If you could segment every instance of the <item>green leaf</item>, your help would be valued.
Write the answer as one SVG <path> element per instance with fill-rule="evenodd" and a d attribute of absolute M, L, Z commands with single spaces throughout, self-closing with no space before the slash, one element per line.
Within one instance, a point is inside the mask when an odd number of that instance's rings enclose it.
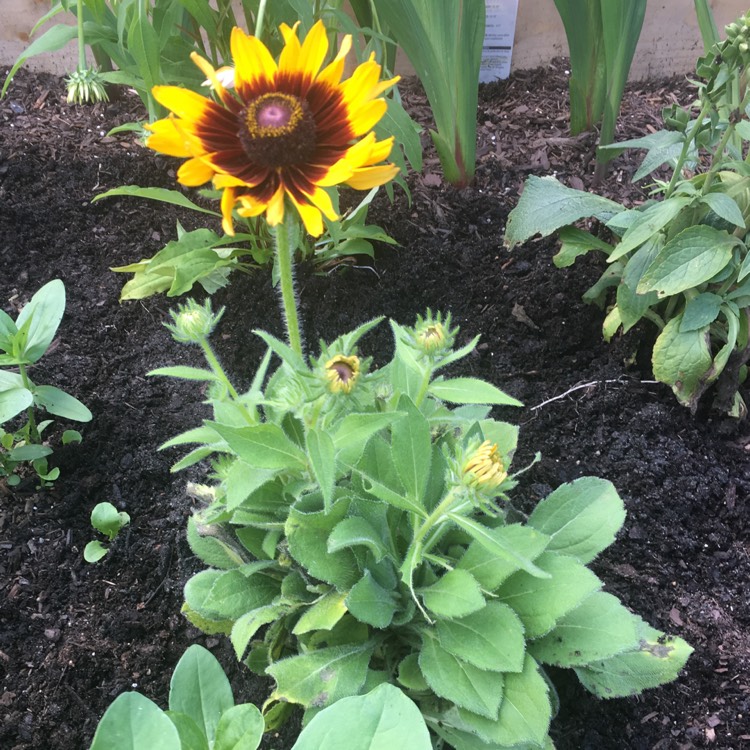
<path fill-rule="evenodd" d="M 653 688 L 676 679 L 693 650 L 682 638 L 664 636 L 661 632 L 645 626 L 637 647 L 624 653 L 602 661 L 591 663 L 584 667 L 575 667 L 575 671 L 585 688 L 597 696 L 603 698 L 623 697 L 637 694 L 648 688 Z"/>
<path fill-rule="evenodd" d="M 366 695 L 346 697 L 338 701 L 334 705 L 315 715 L 308 725 L 304 727 L 292 750 L 428 750 L 432 748 L 429 732 L 419 709 L 400 689 L 384 682 Z"/>
<path fill-rule="evenodd" d="M 208 741 L 203 731 L 192 718 L 183 713 L 171 711 L 165 711 L 166 714 L 172 722 L 177 730 L 180 737 L 180 741 L 182 750 L 209 750 Z"/>
<path fill-rule="evenodd" d="M 533 656 L 539 661 L 557 666 L 584 666 L 594 661 L 606 659 L 637 647 L 640 641 L 638 619 L 623 606 L 615 596 L 602 592 L 595 592 L 560 620 L 552 631 L 540 639 L 529 643 L 528 647 Z"/>
<path fill-rule="evenodd" d="M 308 457 L 313 474 L 319 486 L 324 499 L 324 506 L 327 511 L 332 503 L 334 485 L 336 474 L 335 444 L 328 433 L 310 428 L 306 436 Z"/>
<path fill-rule="evenodd" d="M 441 379 L 432 382 L 429 387 L 429 393 L 438 398 L 451 403 L 468 404 L 482 404 L 524 406 L 521 402 L 506 394 L 495 386 L 478 378 L 467 378 Z"/>
<path fill-rule="evenodd" d="M 496 530 L 488 527 L 470 518 L 450 513 L 449 518 L 472 537 L 476 542 L 490 552 L 512 563 L 518 568 L 525 570 L 532 575 L 543 577 L 549 577 L 549 575 L 539 568 L 533 562 L 517 552 L 513 547 L 513 537 L 509 539 L 500 534 L 495 534 Z"/>
<path fill-rule="evenodd" d="M 131 521 L 128 514 L 124 512 L 119 512 L 109 501 L 96 504 L 91 513 L 90 520 L 92 526 L 110 539 L 114 539 L 120 530 Z"/>
<path fill-rule="evenodd" d="M 497 592 L 499 600 L 510 606 L 522 620 L 528 640 L 538 638 L 550 632 L 557 621 L 577 606 L 592 593 L 600 589 L 602 585 L 598 577 L 575 558 L 546 552 L 536 559 L 536 564 L 552 576 L 546 579 L 531 576 L 524 571 L 520 571 L 509 578 Z"/>
<path fill-rule="evenodd" d="M 0 391 L 0 424 L 5 423 L 26 409 L 32 406 L 34 400 L 33 393 L 24 387 L 11 387 Z"/>
<path fill-rule="evenodd" d="M 459 618 L 481 609 L 486 605 L 478 582 L 466 570 L 454 569 L 441 576 L 436 583 L 420 590 L 425 606 L 440 617 Z"/>
<path fill-rule="evenodd" d="M 216 374 L 209 370 L 186 366 L 171 366 L 154 369 L 148 372 L 147 376 L 164 376 L 196 381 L 213 381 L 217 380 Z"/>
<path fill-rule="evenodd" d="M 339 423 L 335 432 L 332 436 L 338 459 L 343 463 L 352 465 L 357 463 L 368 441 L 373 435 L 389 426 L 396 420 L 402 418 L 403 414 L 399 412 L 387 412 L 385 413 L 355 413 L 346 415 Z"/>
<path fill-rule="evenodd" d="M 134 185 L 128 185 L 115 188 L 99 194 L 92 199 L 92 203 L 104 198 L 121 196 L 138 197 L 154 200 L 175 205 L 219 217 L 221 215 L 212 210 L 203 208 L 194 203 L 177 190 L 158 188 L 145 188 Z"/>
<path fill-rule="evenodd" d="M 593 477 L 584 477 L 560 486 L 536 506 L 527 523 L 551 538 L 548 550 L 575 557 L 584 563 L 589 562 L 612 543 L 625 518 L 624 504 L 611 482 Z"/>
<path fill-rule="evenodd" d="M 311 631 L 331 630 L 347 612 L 345 601 L 347 594 L 334 590 L 330 590 L 307 608 L 297 622 L 292 631 L 296 635 L 302 635 Z"/>
<path fill-rule="evenodd" d="M 360 516 L 345 518 L 335 526 L 327 541 L 327 551 L 332 553 L 342 549 L 358 546 L 363 546 L 370 550 L 377 563 L 387 554 L 387 549 L 380 535 L 368 520 Z"/>
<path fill-rule="evenodd" d="M 721 296 L 710 292 L 704 292 L 695 297 L 689 299 L 685 307 L 679 329 L 680 333 L 687 333 L 704 328 L 714 322 L 719 315 L 723 300 Z"/>
<path fill-rule="evenodd" d="M 181 750 L 181 744 L 178 732 L 171 720 L 157 705 L 147 698 L 136 692 L 126 692 L 117 697 L 104 714 L 97 727 L 90 750 L 145 750 Z"/>
<path fill-rule="evenodd" d="M 44 34 L 29 45 L 22 53 L 10 69 L 0 93 L 0 99 L 5 96 L 7 89 L 17 72 L 23 65 L 29 57 L 56 51 L 62 49 L 72 40 L 76 38 L 77 32 L 76 27 L 66 24 L 58 24 L 47 30 Z"/>
<path fill-rule="evenodd" d="M 52 454 L 52 449 L 44 445 L 30 444 L 15 447 L 9 451 L 8 456 L 10 460 L 15 462 L 24 461 L 34 461 L 38 459 L 43 458 Z"/>
<path fill-rule="evenodd" d="M 385 589 L 374 580 L 369 570 L 365 570 L 363 577 L 353 586 L 346 598 L 346 606 L 352 615 L 358 620 L 379 629 L 385 629 L 390 625 L 397 608 L 397 602 L 394 593 Z"/>
<path fill-rule="evenodd" d="M 659 253 L 664 244 L 664 237 L 659 234 L 646 241 L 629 259 L 622 273 L 622 278 L 617 290 L 617 306 L 619 310 L 624 333 L 631 329 L 643 316 L 646 311 L 659 300 L 656 293 L 638 294 L 636 290 L 645 271 Z"/>
<path fill-rule="evenodd" d="M 498 713 L 503 697 L 503 673 L 487 671 L 461 660 L 445 649 L 437 635 L 429 631 L 425 631 L 419 657 L 419 666 L 429 686 L 436 695 L 450 701 L 463 708 L 493 720 L 497 719 Z"/>
<path fill-rule="evenodd" d="M 248 575 L 242 571 L 253 563 L 237 568 L 222 573 L 217 577 L 203 603 L 202 607 L 213 615 L 214 619 L 226 619 L 235 620 L 247 612 L 270 604 L 279 593 L 279 582 L 267 575 L 261 571 Z M 262 561 L 254 565 L 267 566 L 270 561 Z"/>
<path fill-rule="evenodd" d="M 429 476 L 432 457 L 431 433 L 429 423 L 407 395 L 402 394 L 399 400 L 398 409 L 407 415 L 392 426 L 392 438 L 391 457 L 398 476 L 406 491 L 416 505 L 422 505 Z"/>
<path fill-rule="evenodd" d="M 731 224 L 744 229 L 746 225 L 744 217 L 740 208 L 737 203 L 730 195 L 720 192 L 715 192 L 701 196 L 701 202 L 704 203 L 718 216 Z"/>
<path fill-rule="evenodd" d="M 35 405 L 45 408 L 50 413 L 64 418 L 82 422 L 88 422 L 94 417 L 89 409 L 76 398 L 53 386 L 36 386 L 33 391 Z"/>
<path fill-rule="evenodd" d="M 357 693 L 364 683 L 373 647 L 369 642 L 363 644 L 328 647 L 283 659 L 272 664 L 265 671 L 276 680 L 277 686 L 270 698 L 300 704 L 306 707 L 324 707 Z"/>
<path fill-rule="evenodd" d="M 527 655 L 524 662 L 523 671 L 505 674 L 504 691 L 497 721 L 488 721 L 486 717 L 462 709 L 457 712 L 460 721 L 459 728 L 477 733 L 494 748 L 527 747 L 541 748 L 545 745 L 552 715 L 548 683 L 543 677 L 535 660 Z"/>
<path fill-rule="evenodd" d="M 666 244 L 643 275 L 637 289 L 638 293 L 657 292 L 660 297 L 673 295 L 698 286 L 706 282 L 726 267 L 731 260 L 733 248 L 740 243 L 739 239 L 722 230 L 703 225 L 689 227 L 680 233 Z"/>
<path fill-rule="evenodd" d="M 521 565 L 517 557 L 510 555 L 499 556 L 494 548 L 489 548 L 478 541 L 473 541 L 459 560 L 457 568 L 470 572 L 485 590 L 493 591 L 515 572 L 521 569 Z M 550 540 L 548 536 L 529 526 L 518 524 L 513 524 L 487 530 L 492 537 L 504 550 L 513 550 L 515 555 L 531 563 L 544 551 Z"/>
<path fill-rule="evenodd" d="M 536 234 L 546 237 L 561 228 L 583 218 L 592 217 L 605 220 L 622 210 L 620 205 L 603 197 L 566 187 L 554 178 L 530 176 L 527 180 L 517 205 L 509 214 L 504 242 L 507 248 L 511 248 L 528 240 Z"/>
<path fill-rule="evenodd" d="M 235 651 L 237 659 L 241 661 L 250 642 L 260 628 L 279 619 L 285 614 L 286 610 L 283 605 L 271 604 L 249 611 L 236 620 L 231 630 L 230 639 Z"/>
<path fill-rule="evenodd" d="M 99 540 L 94 540 L 87 543 L 84 549 L 83 554 L 84 560 L 89 563 L 94 563 L 105 557 L 109 550 Z"/>
<path fill-rule="evenodd" d="M 39 360 L 47 350 L 55 336 L 65 311 L 65 290 L 63 282 L 59 278 L 47 283 L 34 294 L 28 304 L 22 309 L 17 318 L 16 323 L 18 330 L 24 334 L 24 342 L 21 350 L 23 359 L 27 362 L 33 363 Z"/>
<path fill-rule="evenodd" d="M 561 229 L 558 235 L 562 247 L 553 258 L 554 265 L 558 268 L 564 268 L 572 266 L 577 258 L 594 249 L 601 250 L 608 256 L 613 250 L 613 246 L 588 232 L 572 226 L 566 226 Z"/>
<path fill-rule="evenodd" d="M 302 449 L 290 440 L 279 425 L 268 423 L 243 427 L 232 427 L 215 422 L 206 422 L 206 425 L 215 430 L 227 443 L 232 451 L 250 466 L 261 469 L 280 470 L 300 470 L 306 467 L 306 457 Z"/>
<path fill-rule="evenodd" d="M 668 322 L 656 341 L 652 353 L 652 365 L 655 378 L 671 387 L 678 399 L 683 405 L 692 406 L 698 398 L 703 380 L 711 370 L 712 362 L 709 331 L 707 327 L 702 329 L 685 332 L 680 331 L 683 317 L 679 315 Z"/>
<path fill-rule="evenodd" d="M 231 707 L 222 713 L 216 731 L 216 738 L 212 750 L 254 750 L 260 745 L 265 727 L 263 716 L 256 706 L 248 703 Z"/>
<path fill-rule="evenodd" d="M 430 689 L 419 667 L 417 653 L 411 652 L 398 664 L 398 682 L 409 690 L 413 690 L 419 692 L 425 692 Z"/>
<path fill-rule="evenodd" d="M 436 629 L 441 645 L 444 649 L 458 658 L 481 669 L 502 672 L 521 672 L 523 667 L 525 650 L 524 627 L 517 615 L 509 606 L 492 600 L 482 609 L 462 618 L 451 620 L 437 620 Z"/>
<path fill-rule="evenodd" d="M 213 745 L 216 733 L 216 729 L 222 714 L 234 705 L 234 700 L 229 682 L 219 662 L 209 651 L 198 645 L 192 645 L 185 652 L 175 668 L 170 683 L 169 707 L 171 711 L 183 713 L 192 718 L 204 732 L 209 744 Z"/>
<path fill-rule="evenodd" d="M 63 445 L 76 444 L 80 444 L 82 441 L 82 437 L 81 433 L 75 430 L 70 429 L 64 431 L 61 437 L 61 441 Z"/>
<path fill-rule="evenodd" d="M 195 554 L 208 566 L 224 570 L 236 568 L 245 562 L 243 556 L 231 545 L 218 536 L 212 535 L 213 527 L 206 528 L 198 524 L 194 515 L 188 519 L 187 532 L 187 540 L 191 550 Z"/>
<path fill-rule="evenodd" d="M 612 263 L 638 247 L 651 238 L 670 223 L 680 211 L 690 203 L 691 198 L 685 197 L 673 197 L 654 204 L 639 213 L 637 220 L 629 226 L 622 237 L 621 241 L 615 248 L 608 258 L 608 262 Z"/>

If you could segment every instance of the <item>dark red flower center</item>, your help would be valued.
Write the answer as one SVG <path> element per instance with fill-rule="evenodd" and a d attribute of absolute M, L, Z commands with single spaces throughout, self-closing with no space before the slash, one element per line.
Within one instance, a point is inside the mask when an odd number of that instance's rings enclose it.
<path fill-rule="evenodd" d="M 305 101 L 292 95 L 275 92 L 263 95 L 251 101 L 241 113 L 242 123 L 239 134 L 240 141 L 249 158 L 258 165 L 274 168 L 297 164 L 306 163 L 314 153 L 316 142 L 316 134 L 315 121 Z"/>
<path fill-rule="evenodd" d="M 336 372 L 340 381 L 345 384 L 347 384 L 354 374 L 353 369 L 347 364 L 343 362 L 336 362 L 329 367 Z"/>

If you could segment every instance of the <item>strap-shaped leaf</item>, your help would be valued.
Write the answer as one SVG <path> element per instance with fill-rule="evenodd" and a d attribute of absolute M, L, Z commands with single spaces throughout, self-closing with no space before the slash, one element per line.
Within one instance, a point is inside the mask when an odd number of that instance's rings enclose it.
<path fill-rule="evenodd" d="M 307 452 L 312 472 L 317 482 L 324 499 L 325 509 L 329 510 L 333 497 L 333 492 L 336 475 L 336 450 L 333 440 L 327 432 L 311 429 L 306 434 Z"/>
<path fill-rule="evenodd" d="M 34 400 L 35 404 L 44 408 L 50 413 L 64 418 L 82 422 L 89 422 L 93 416 L 88 408 L 76 398 L 53 386 L 35 386 L 34 391 Z"/>
<path fill-rule="evenodd" d="M 468 404 L 485 404 L 519 406 L 524 406 L 521 402 L 505 393 L 495 386 L 478 378 L 467 378 L 439 379 L 430 384 L 429 391 L 433 396 L 451 403 Z"/>

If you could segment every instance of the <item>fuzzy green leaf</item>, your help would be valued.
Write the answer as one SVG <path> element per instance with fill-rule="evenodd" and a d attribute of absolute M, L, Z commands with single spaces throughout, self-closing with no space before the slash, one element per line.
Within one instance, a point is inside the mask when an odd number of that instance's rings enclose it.
<path fill-rule="evenodd" d="M 302 470 L 306 464 L 306 457 L 302 449 L 290 440 L 278 425 L 269 423 L 242 427 L 232 427 L 215 422 L 206 422 L 207 426 L 211 427 L 226 441 L 230 448 L 234 452 L 244 461 L 251 466 L 262 469 L 279 470 Z"/>
<path fill-rule="evenodd" d="M 495 386 L 483 380 L 468 378 L 439 379 L 431 383 L 429 387 L 429 393 L 440 399 L 451 403 L 466 404 L 487 404 L 498 405 L 523 406 L 521 402 L 506 394 Z"/>
<path fill-rule="evenodd" d="M 454 618 L 464 616 L 481 609 L 486 605 L 478 582 L 466 570 L 456 569 L 447 572 L 439 578 L 437 582 L 426 588 L 420 590 L 425 606 L 440 617 Z"/>
<path fill-rule="evenodd" d="M 351 614 L 358 620 L 379 629 L 384 629 L 390 625 L 397 608 L 397 602 L 394 593 L 380 586 L 373 578 L 367 569 L 363 576 L 352 588 L 346 598 L 346 605 Z"/>

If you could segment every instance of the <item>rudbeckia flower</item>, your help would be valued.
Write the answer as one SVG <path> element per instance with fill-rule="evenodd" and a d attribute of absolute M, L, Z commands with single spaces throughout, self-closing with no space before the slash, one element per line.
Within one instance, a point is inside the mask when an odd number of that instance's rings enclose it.
<path fill-rule="evenodd" d="M 351 47 L 351 36 L 344 37 L 336 58 L 323 68 L 329 45 L 323 23 L 317 22 L 302 43 L 297 36 L 297 27 L 280 26 L 285 44 L 277 63 L 260 40 L 234 27 L 230 40 L 234 67 L 234 89 L 227 88 L 227 79 L 196 53 L 191 56 L 210 82 L 217 101 L 175 86 L 155 86 L 153 92 L 155 99 L 174 114 L 151 124 L 147 146 L 161 153 L 189 159 L 178 169 L 178 181 L 185 186 L 200 186 L 210 181 L 222 192 L 221 207 L 224 231 L 233 235 L 232 210 L 245 218 L 264 214 L 272 227 L 283 221 L 286 201 L 296 209 L 310 235 L 319 236 L 323 230 L 322 214 L 333 221 L 338 218 L 326 188 L 342 184 L 364 190 L 389 182 L 399 171 L 394 165 L 383 163 L 390 153 L 394 138 L 378 141 L 372 129 L 388 108 L 381 95 L 399 79 L 380 80 L 381 68 L 373 57 L 358 66 L 349 79 L 342 81 L 345 57 Z"/>

